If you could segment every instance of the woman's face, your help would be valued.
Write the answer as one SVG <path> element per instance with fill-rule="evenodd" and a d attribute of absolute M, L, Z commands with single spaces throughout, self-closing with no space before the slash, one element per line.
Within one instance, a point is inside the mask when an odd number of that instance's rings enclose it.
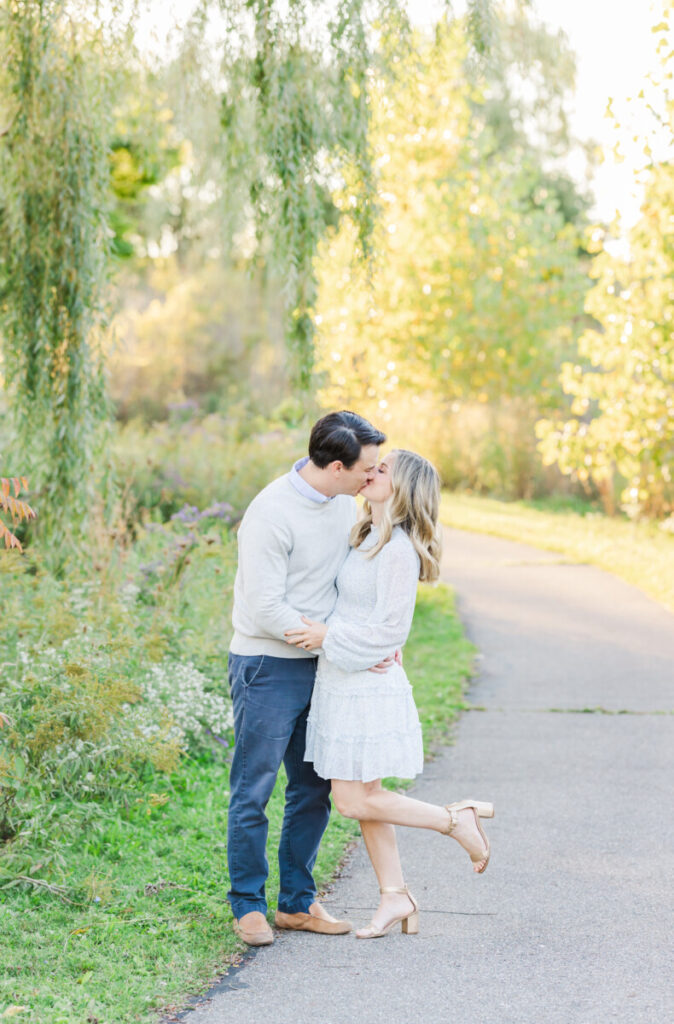
<path fill-rule="evenodd" d="M 359 493 L 369 502 L 381 503 L 385 502 L 391 495 L 393 490 L 391 475 L 392 468 L 395 457 L 395 453 L 389 453 L 379 463 L 376 468 L 372 481 L 363 488 Z"/>

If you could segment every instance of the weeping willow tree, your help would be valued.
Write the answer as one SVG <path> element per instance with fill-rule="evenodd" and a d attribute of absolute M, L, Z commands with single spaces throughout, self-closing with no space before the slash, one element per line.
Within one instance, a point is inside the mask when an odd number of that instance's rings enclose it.
<path fill-rule="evenodd" d="M 269 264 L 281 278 L 288 312 L 286 336 L 298 384 L 308 386 L 313 368 L 313 313 L 317 292 L 314 260 L 321 237 L 342 216 L 353 220 L 356 230 L 355 257 L 368 261 L 377 210 L 376 178 L 370 142 L 370 84 L 374 76 L 391 73 L 410 39 L 407 6 L 403 0 L 221 0 L 228 30 L 223 70 L 226 84 L 222 107 L 227 201 L 243 252 Z M 488 46 L 491 23 L 491 0 L 470 0 L 466 22 L 475 52 L 484 52 Z M 339 210 L 332 198 L 337 189 L 349 199 Z"/>
<path fill-rule="evenodd" d="M 107 412 L 99 338 L 110 238 L 105 219 L 110 190 L 109 55 L 100 11 L 118 15 L 135 4 L 121 0 L 6 0 L 0 8 L 0 322 L 3 382 L 10 410 L 13 460 L 30 479 L 41 509 L 41 529 L 56 551 L 66 550 L 85 520 L 96 478 L 97 453 Z M 288 312 L 287 338 L 298 381 L 307 386 L 313 366 L 313 311 L 316 297 L 315 254 L 327 227 L 348 216 L 356 225 L 356 257 L 368 260 L 376 214 L 377 186 L 369 135 L 371 77 L 390 73 L 409 37 L 405 0 L 203 0 L 198 14 L 207 33 L 215 6 L 219 4 L 226 28 L 222 69 L 225 206 L 240 251 L 273 268 L 282 278 Z M 470 0 L 468 26 L 476 51 L 487 47 L 490 0 Z M 333 196 L 348 195 L 346 204 L 337 208 Z"/>
<path fill-rule="evenodd" d="M 7 394 L 15 460 L 20 462 L 43 509 L 42 530 L 54 552 L 65 553 L 84 523 L 91 496 L 97 442 L 106 412 L 101 360 L 96 342 L 108 245 L 104 212 L 109 176 L 102 54 L 92 32 L 68 16 L 63 0 L 7 0 L 0 15 L 0 46 L 4 57 L 0 80 L 2 115 L 0 146 L 0 333 L 2 340 L 4 386 Z"/>

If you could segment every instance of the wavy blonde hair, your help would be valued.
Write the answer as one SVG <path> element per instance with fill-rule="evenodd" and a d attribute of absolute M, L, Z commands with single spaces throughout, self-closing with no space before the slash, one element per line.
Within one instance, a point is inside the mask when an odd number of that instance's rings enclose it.
<path fill-rule="evenodd" d="M 395 455 L 391 470 L 392 493 L 384 508 L 382 520 L 379 526 L 379 538 L 376 544 L 365 553 L 367 558 L 373 558 L 390 540 L 394 526 L 400 525 L 409 537 L 420 559 L 420 581 L 430 582 L 438 579 L 441 550 L 441 534 L 438 521 L 440 498 L 440 478 L 434 466 L 420 455 L 404 449 L 395 449 L 390 453 Z M 365 501 L 362 516 L 353 527 L 350 536 L 351 547 L 359 547 L 370 531 L 372 524 L 372 510 L 369 502 Z"/>

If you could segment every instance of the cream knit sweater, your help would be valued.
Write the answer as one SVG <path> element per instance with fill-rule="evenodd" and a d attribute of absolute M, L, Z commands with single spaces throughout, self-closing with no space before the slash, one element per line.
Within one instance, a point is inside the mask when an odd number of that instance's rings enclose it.
<path fill-rule="evenodd" d="M 356 503 L 354 497 L 339 495 L 324 503 L 315 502 L 299 493 L 290 481 L 289 473 L 266 486 L 249 505 L 238 530 L 238 567 L 235 582 L 232 620 L 235 631 L 230 645 L 231 653 L 242 655 L 267 655 L 283 658 L 303 658 L 317 654 L 286 644 L 283 631 L 302 625 L 301 614 L 324 623 L 337 601 L 335 579 L 349 551 L 349 533 L 356 517 Z"/>

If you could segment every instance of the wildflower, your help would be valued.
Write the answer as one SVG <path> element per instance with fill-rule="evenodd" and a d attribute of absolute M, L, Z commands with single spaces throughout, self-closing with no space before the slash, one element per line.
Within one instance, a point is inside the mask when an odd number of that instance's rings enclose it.
<path fill-rule="evenodd" d="M 186 503 L 180 510 L 170 516 L 171 520 L 179 521 L 186 524 L 198 520 L 200 517 L 200 511 L 198 507 L 190 505 Z"/>

